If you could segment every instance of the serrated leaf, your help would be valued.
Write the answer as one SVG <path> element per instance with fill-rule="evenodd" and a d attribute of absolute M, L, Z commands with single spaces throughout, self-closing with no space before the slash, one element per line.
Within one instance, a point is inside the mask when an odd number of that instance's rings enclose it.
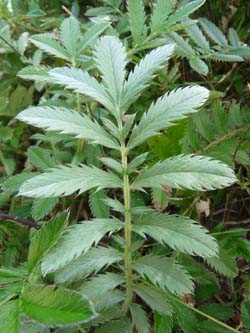
<path fill-rule="evenodd" d="M 243 322 L 243 325 L 246 330 L 249 330 L 250 328 L 250 301 L 246 301 L 242 302 L 241 306 L 241 310 Z"/>
<path fill-rule="evenodd" d="M 181 295 L 192 292 L 194 286 L 192 281 L 190 277 L 184 269 L 172 259 L 155 256 L 148 255 L 138 259 L 138 260 L 133 263 L 133 269 L 139 273 L 142 277 L 146 277 L 154 284 L 164 290 L 168 289 L 167 290 L 174 294 Z"/>
<path fill-rule="evenodd" d="M 137 156 L 129 163 L 128 168 L 128 173 L 132 173 L 133 171 L 143 163 L 144 163 L 148 155 L 148 153 L 145 153 L 141 154 Z"/>
<path fill-rule="evenodd" d="M 51 67 L 41 65 L 37 66 L 30 65 L 21 69 L 17 74 L 17 76 L 18 76 L 25 80 L 32 80 L 38 82 L 50 82 L 51 80 L 51 78 L 49 76 L 49 72 L 51 69 Z"/>
<path fill-rule="evenodd" d="M 27 32 L 23 32 L 19 37 L 17 41 L 17 46 L 16 44 L 18 52 L 23 56 L 28 44 L 29 33 Z"/>
<path fill-rule="evenodd" d="M 185 39 L 180 35 L 175 32 L 172 32 L 168 34 L 168 35 L 172 43 L 176 43 L 175 51 L 175 55 L 182 57 L 186 57 L 191 58 L 196 56 L 196 52 L 195 51 L 188 41 L 189 40 Z"/>
<path fill-rule="evenodd" d="M 106 196 L 103 190 L 97 191 L 92 190 L 89 196 L 89 204 L 91 211 L 92 215 L 96 218 L 108 218 L 109 216 L 109 208 L 105 201 Z"/>
<path fill-rule="evenodd" d="M 184 331 L 186 333 L 197 333 L 197 320 L 192 310 L 180 302 L 176 301 L 173 299 L 171 299 L 171 304 L 173 308 L 175 315 L 180 326 Z"/>
<path fill-rule="evenodd" d="M 84 114 L 79 114 L 77 111 L 68 109 L 61 107 L 49 107 L 45 106 L 43 107 L 37 106 L 39 107 L 31 107 L 21 112 L 16 118 L 24 122 L 43 129 L 51 131 L 57 131 L 63 134 L 71 134 L 78 138 L 90 140 L 94 143 L 100 144 L 113 149 L 117 149 L 119 147 L 118 144 L 100 124 L 90 119 Z"/>
<path fill-rule="evenodd" d="M 217 257 L 206 258 L 206 261 L 210 267 L 220 274 L 230 278 L 233 278 L 237 276 L 238 272 L 238 270 L 236 262 L 234 258 L 228 253 L 224 250 L 220 248 L 219 256 Z"/>
<path fill-rule="evenodd" d="M 225 36 L 221 30 L 213 23 L 207 19 L 205 18 L 199 18 L 199 22 L 205 32 L 214 42 L 223 47 L 226 48 L 228 47 L 228 42 Z"/>
<path fill-rule="evenodd" d="M 20 269 L 3 267 L 1 268 L 0 269 L 0 284 L 3 285 L 9 284 L 21 281 L 23 280 L 26 274 L 26 269 Z"/>
<path fill-rule="evenodd" d="M 153 310 L 163 315 L 171 316 L 172 311 L 172 307 L 169 303 L 167 298 L 161 290 L 153 287 L 153 288 L 149 286 L 142 283 L 141 283 L 139 284 L 138 284 L 133 288 L 135 292 L 142 300 L 146 302 L 149 307 Z"/>
<path fill-rule="evenodd" d="M 61 213 L 44 224 L 40 230 L 36 232 L 31 241 L 29 249 L 28 258 L 28 265 L 30 273 L 34 268 L 42 259 L 45 255 L 55 244 L 61 236 L 64 229 L 66 228 L 68 219 L 68 213 Z"/>
<path fill-rule="evenodd" d="M 213 54 L 209 57 L 212 59 L 218 61 L 223 61 L 234 62 L 243 61 L 244 59 L 239 55 L 224 53 L 217 52 Z"/>
<path fill-rule="evenodd" d="M 10 177 L 5 180 L 2 185 L 2 188 L 4 191 L 13 193 L 14 192 L 18 192 L 22 184 L 27 180 L 33 177 L 38 174 L 36 173 L 28 172 L 25 171 L 21 173 Z"/>
<path fill-rule="evenodd" d="M 40 323 L 33 322 L 28 319 L 24 320 L 23 320 L 21 324 L 21 333 L 50 333 L 50 331 L 48 327 L 47 328 L 42 324 L 38 324 Z"/>
<path fill-rule="evenodd" d="M 228 321 L 233 315 L 233 309 L 230 305 L 226 304 L 212 303 L 208 303 L 210 304 L 205 304 L 201 307 L 201 311 L 204 312 L 210 316 L 223 321 Z"/>
<path fill-rule="evenodd" d="M 174 44 L 168 44 L 155 49 L 149 53 L 141 60 L 139 64 L 136 65 L 133 71 L 129 75 L 127 80 L 124 85 L 123 95 L 122 100 L 122 108 L 125 112 L 129 107 L 138 97 L 143 90 L 147 87 L 149 83 L 154 77 L 154 73 L 162 68 L 167 61 L 172 55 L 174 50 Z"/>
<path fill-rule="evenodd" d="M 77 19 L 71 16 L 71 17 L 64 19 L 60 27 L 60 34 L 61 40 L 70 57 L 71 57 L 71 61 L 74 62 L 75 60 L 75 55 L 77 50 L 79 38 L 80 38 L 80 25 Z"/>
<path fill-rule="evenodd" d="M 0 289 L 0 309 L 2 305 L 7 302 L 11 299 L 17 299 L 17 298 L 20 294 L 23 286 L 23 282 L 27 277 L 28 276 L 24 276 L 22 281 L 18 281 L 16 282 L 3 285 L 2 286 Z M 0 316 L 1 318 L 1 313 Z"/>
<path fill-rule="evenodd" d="M 109 233 L 110 234 L 121 229 L 123 225 L 119 220 L 111 219 L 96 219 L 89 221 L 84 221 L 83 223 L 70 226 L 69 228 L 65 230 L 62 236 L 56 244 L 51 250 L 45 257 L 42 262 L 42 266 L 41 266 L 43 275 L 53 272 L 64 266 L 68 263 L 74 259 L 78 258 L 81 254 L 87 252 L 93 243 L 97 244 L 105 234 Z"/>
<path fill-rule="evenodd" d="M 104 171 L 95 167 L 89 167 L 85 165 L 78 166 L 72 165 L 65 166 L 58 166 L 57 168 L 53 168 L 42 174 L 34 177 L 23 183 L 19 191 L 19 195 L 30 197 L 41 198 L 56 197 L 62 195 L 69 195 L 77 191 L 82 193 L 92 188 L 98 187 L 99 189 L 106 188 L 117 188 L 121 187 L 121 180 L 115 175 Z"/>
<path fill-rule="evenodd" d="M 179 155 L 157 163 L 153 167 L 143 170 L 132 185 L 133 189 L 139 189 L 143 187 L 155 187 L 168 186 L 172 188 L 185 188 L 193 190 L 198 190 L 202 191 L 207 190 L 211 190 L 224 187 L 233 184 L 236 180 L 233 170 L 221 162 L 207 157 L 191 155 Z"/>
<path fill-rule="evenodd" d="M 158 0 L 154 6 L 153 12 L 151 16 L 151 34 L 154 33 L 160 33 L 166 24 L 167 19 L 173 10 L 173 6 L 175 2 L 176 1 L 164 0 Z"/>
<path fill-rule="evenodd" d="M 203 105 L 209 96 L 209 91 L 205 88 L 198 86 L 191 87 L 181 88 L 167 93 L 162 97 L 158 99 L 155 103 L 152 103 L 148 111 L 144 113 L 138 125 L 134 127 L 130 137 L 128 145 L 130 149 L 137 146 L 149 138 L 158 134 L 160 130 L 174 125 L 176 121 L 186 118 L 190 114 L 197 112 L 197 109 Z"/>
<path fill-rule="evenodd" d="M 37 221 L 41 219 L 51 212 L 55 207 L 58 202 L 59 202 L 59 198 L 55 197 L 56 198 L 39 198 L 34 200 L 32 205 L 31 212 L 32 217 Z"/>
<path fill-rule="evenodd" d="M 119 285 L 124 283 L 124 278 L 120 275 L 113 273 L 107 273 L 105 274 L 100 274 L 92 278 L 88 281 L 82 284 L 78 290 L 82 294 L 87 296 L 92 302 L 95 302 L 95 300 L 101 299 L 106 293 L 115 289 Z"/>
<path fill-rule="evenodd" d="M 122 174 L 123 170 L 121 163 L 118 162 L 118 161 L 111 158 L 105 157 L 101 157 L 103 158 L 99 158 L 99 159 L 103 164 L 121 174 Z"/>
<path fill-rule="evenodd" d="M 168 27 L 169 26 L 176 23 L 176 22 L 181 20 L 185 18 L 201 7 L 205 2 L 207 0 L 194 0 L 180 6 L 169 18 L 167 22 Z"/>
<path fill-rule="evenodd" d="M 9 301 L 3 304 L 0 304 L 0 331 L 3 333 L 20 333 L 19 309 L 19 300 L 12 300 L 14 301 Z"/>
<path fill-rule="evenodd" d="M 124 213 L 125 209 L 123 204 L 118 200 L 116 199 L 106 198 L 105 201 L 106 204 L 112 209 L 117 212 Z"/>
<path fill-rule="evenodd" d="M 233 28 L 229 28 L 228 33 L 228 38 L 230 42 L 230 43 L 234 48 L 238 48 L 242 45 L 241 44 L 237 31 Z"/>
<path fill-rule="evenodd" d="M 45 34 L 40 34 L 34 35 L 30 37 L 30 41 L 36 46 L 47 53 L 59 58 L 69 61 L 71 60 L 69 55 L 67 51 L 57 40 L 55 35 L 51 33 L 43 33 Z"/>
<path fill-rule="evenodd" d="M 142 42 L 146 35 L 146 26 L 145 24 L 146 18 L 143 1 L 141 0 L 127 0 L 127 5 L 129 21 L 129 25 L 131 33 L 133 38 L 134 44 L 139 44 Z"/>
<path fill-rule="evenodd" d="M 153 206 L 154 206 L 156 210 L 160 210 L 160 211 L 164 210 L 168 206 L 169 200 L 169 196 L 166 192 L 166 191 L 160 188 L 152 188 L 151 194 Z"/>
<path fill-rule="evenodd" d="M 76 68 L 70 67 L 59 67 L 61 68 L 56 68 L 50 71 L 49 74 L 52 79 L 54 83 L 57 83 L 62 85 L 69 89 L 71 89 L 82 94 L 92 98 L 100 103 L 105 106 L 108 110 L 112 111 L 114 110 L 114 106 L 112 102 L 111 98 L 105 90 L 105 89 L 95 78 L 90 76 L 88 73 Z"/>
<path fill-rule="evenodd" d="M 31 163 L 36 167 L 39 169 L 44 170 L 48 169 L 49 168 L 55 167 L 56 164 L 51 155 L 49 151 L 40 147 L 32 146 L 28 149 L 27 153 L 30 164 Z"/>
<path fill-rule="evenodd" d="M 127 61 L 126 58 L 126 52 L 124 47 L 121 41 L 117 37 L 113 36 L 105 36 L 99 39 L 95 47 L 94 54 L 94 59 L 97 67 L 102 75 L 103 84 L 105 85 L 107 90 L 113 101 L 113 104 L 119 107 L 121 100 L 121 98 L 125 76 L 125 69 Z"/>
<path fill-rule="evenodd" d="M 208 41 L 202 31 L 197 24 L 196 24 L 185 29 L 191 39 L 196 43 L 198 47 L 203 49 L 204 51 L 209 52 L 210 50 L 210 45 Z"/>
<path fill-rule="evenodd" d="M 130 320 L 130 319 L 125 317 L 117 320 L 111 321 L 109 323 L 105 324 L 96 330 L 95 333 L 132 333 L 132 324 Z"/>
<path fill-rule="evenodd" d="M 87 47 L 94 44 L 98 36 L 110 26 L 110 22 L 104 21 L 102 22 L 94 22 L 94 23 L 85 33 L 82 37 L 79 43 L 79 48 L 78 52 L 79 54 Z"/>
<path fill-rule="evenodd" d="M 198 58 L 191 58 L 193 59 L 189 59 L 190 66 L 197 72 L 202 75 L 207 75 L 209 70 L 209 69 L 206 63 L 202 60 Z"/>
<path fill-rule="evenodd" d="M 207 230 L 189 218 L 182 216 L 171 215 L 154 212 L 155 213 L 149 213 L 138 218 L 136 218 L 133 227 L 134 231 L 144 237 L 147 235 L 155 239 L 162 244 L 166 244 L 176 250 L 193 255 L 198 255 L 202 257 L 212 257 L 218 255 L 218 246 L 214 238 L 208 234 Z"/>
<path fill-rule="evenodd" d="M 99 316 L 98 318 L 94 320 L 94 325 L 98 324 L 99 323 L 103 323 L 115 318 L 119 317 L 120 312 L 118 311 L 121 311 L 121 304 L 118 303 L 124 302 L 126 294 L 120 290 L 116 289 L 105 293 L 101 298 L 96 301 L 94 305 L 97 312 L 98 312 Z"/>
<path fill-rule="evenodd" d="M 94 311 L 89 301 L 75 291 L 66 289 L 58 286 L 50 285 L 48 286 L 36 284 L 28 284 L 24 289 L 21 299 L 22 305 L 22 311 L 29 317 L 37 321 L 51 326 L 54 325 L 64 325 L 87 321 L 93 318 L 94 314 Z"/>
<path fill-rule="evenodd" d="M 67 265 L 60 269 L 55 272 L 55 280 L 59 283 L 69 282 L 82 279 L 91 274 L 96 273 L 105 267 L 109 266 L 113 264 L 121 261 L 124 259 L 123 254 L 119 251 L 113 248 L 98 247 L 96 248 L 92 248 L 85 254 L 72 261 Z M 58 266 L 58 264 L 55 265 Z"/>
<path fill-rule="evenodd" d="M 135 303 L 132 303 L 129 307 L 132 319 L 132 323 L 138 333 L 150 333 L 150 327 L 146 313 L 140 305 Z"/>
<path fill-rule="evenodd" d="M 154 333 L 172 333 L 173 324 L 173 320 L 171 316 L 165 316 L 161 315 L 156 312 L 154 314 Z"/>

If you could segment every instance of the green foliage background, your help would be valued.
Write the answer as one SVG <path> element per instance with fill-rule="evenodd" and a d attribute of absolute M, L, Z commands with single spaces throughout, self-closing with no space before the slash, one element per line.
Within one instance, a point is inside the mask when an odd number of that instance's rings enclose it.
<path fill-rule="evenodd" d="M 159 11 L 153 11 L 155 1 L 110 0 L 102 1 L 13 1 L 0 1 L 0 70 L 1 74 L 0 89 L 0 265 L 0 327 L 3 332 L 61 333 L 96 332 L 156 332 L 248 332 L 250 312 L 250 284 L 249 275 L 250 243 L 249 239 L 250 147 L 249 67 L 250 49 L 247 45 L 250 41 L 250 6 L 248 1 L 159 1 Z M 170 42 L 177 44 L 174 56 L 158 73 L 144 93 L 132 104 L 131 113 L 126 115 L 128 121 L 135 109 L 137 122 L 151 103 L 168 91 L 195 84 L 207 87 L 211 91 L 209 99 L 199 112 L 177 122 L 176 126 L 162 130 L 160 135 L 151 136 L 131 153 L 131 159 L 139 157 L 134 169 L 139 172 L 143 168 L 152 168 L 158 162 L 179 154 L 197 154 L 221 160 L 235 170 L 239 182 L 225 189 L 202 192 L 168 187 L 163 189 L 152 186 L 148 192 L 132 192 L 132 209 L 147 206 L 155 207 L 159 213 L 146 213 L 160 230 L 152 232 L 144 243 L 140 237 L 133 239 L 136 256 L 151 254 L 150 264 L 160 271 L 164 256 L 172 257 L 191 275 L 195 283 L 194 292 L 186 285 L 186 293 L 179 298 L 163 295 L 158 287 L 166 282 L 156 278 L 156 288 L 149 290 L 147 283 L 155 281 L 152 273 L 142 270 L 150 263 L 137 261 L 136 273 L 148 276 L 145 284 L 138 284 L 135 289 L 137 303 L 130 306 L 130 318 L 119 319 L 119 305 L 124 299 L 121 286 L 124 282 L 121 275 L 116 274 L 121 260 L 122 234 L 114 234 L 109 242 L 104 234 L 117 232 L 120 227 L 109 215 L 119 217 L 121 193 L 115 189 L 95 191 L 76 196 L 71 191 L 67 197 L 58 196 L 51 198 L 17 196 L 23 183 L 42 172 L 59 164 L 73 163 L 76 169 L 79 163 L 112 169 L 119 173 L 119 165 L 111 164 L 120 157 L 112 140 L 108 143 L 113 161 L 105 159 L 104 136 L 94 128 L 92 136 L 98 144 L 93 146 L 80 136 L 75 140 L 65 124 L 64 133 L 39 130 L 15 119 L 19 113 L 33 105 L 44 107 L 66 108 L 83 111 L 87 119 L 103 120 L 104 107 L 90 98 L 63 88 L 59 80 L 56 85 L 49 75 L 50 69 L 69 66 L 80 68 L 99 79 L 100 75 L 93 63 L 93 51 L 97 38 L 102 35 L 118 36 L 125 46 L 130 60 L 128 70 L 132 70 L 152 49 Z M 180 251 L 197 254 L 182 241 L 176 248 L 165 242 L 159 216 L 166 217 L 170 213 L 186 216 L 181 223 L 195 219 L 210 231 L 220 246 L 219 258 L 190 257 Z M 82 268 L 75 272 L 71 266 L 58 270 L 55 276 L 41 276 L 56 270 L 53 266 L 62 255 L 56 250 L 64 230 L 68 225 L 78 236 L 80 228 L 87 228 L 81 232 L 88 233 L 88 224 L 75 223 L 94 218 L 106 220 L 90 241 L 102 243 L 78 258 L 74 266 Z M 68 36 L 71 26 L 60 27 L 71 14 L 79 21 L 79 30 Z M 67 264 L 75 257 L 70 241 L 65 249 Z M 79 254 L 88 250 L 88 243 L 79 237 Z M 136 225 L 138 235 L 145 235 L 145 230 L 138 217 Z M 177 5 L 187 6 L 192 3 L 183 14 L 176 11 Z M 40 34 L 54 33 L 48 50 L 49 37 Z M 83 281 L 69 282 L 77 276 L 84 277 Z M 203 237 L 195 228 L 191 236 Z M 58 288 L 53 286 L 53 281 L 64 284 Z M 43 310 L 47 306 L 52 311 L 50 316 Z M 108 274 L 101 270 L 107 266 L 111 268 Z M 23 315 L 19 321 L 20 301 Z M 90 325 L 83 321 L 91 316 Z M 74 40 L 80 35 L 76 48 Z M 213 22 L 220 30 L 210 24 L 207 20 Z M 96 311 L 102 317 L 94 318 Z M 145 134 L 143 125 L 140 133 Z M 191 22 L 202 17 L 199 22 Z M 117 198 L 111 202 L 110 196 Z M 86 263 L 91 262 L 91 268 Z"/>

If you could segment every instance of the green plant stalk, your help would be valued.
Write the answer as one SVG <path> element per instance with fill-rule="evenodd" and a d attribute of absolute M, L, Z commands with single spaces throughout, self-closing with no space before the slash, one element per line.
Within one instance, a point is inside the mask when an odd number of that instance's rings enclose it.
<path fill-rule="evenodd" d="M 130 304 L 132 301 L 133 292 L 132 294 L 132 265 L 131 242 L 132 224 L 131 217 L 131 207 L 130 188 L 128 172 L 127 165 L 127 151 L 124 143 L 121 148 L 121 154 L 123 170 L 123 193 L 124 197 L 125 217 L 125 247 L 124 251 L 125 261 L 126 288 L 126 298 L 122 310 L 123 313 L 126 313 Z"/>

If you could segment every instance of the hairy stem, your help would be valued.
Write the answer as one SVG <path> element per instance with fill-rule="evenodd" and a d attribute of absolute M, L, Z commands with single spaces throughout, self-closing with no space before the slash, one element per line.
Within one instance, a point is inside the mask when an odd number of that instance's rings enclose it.
<path fill-rule="evenodd" d="M 125 145 L 123 145 L 121 151 L 122 162 L 123 170 L 123 193 L 124 197 L 125 215 L 125 248 L 124 252 L 125 256 L 125 263 L 126 285 L 126 297 L 125 301 L 123 305 L 123 312 L 126 313 L 130 304 L 132 300 L 132 269 L 131 240 L 132 225 L 131 220 L 131 210 L 130 187 L 127 166 L 127 153 Z"/>

